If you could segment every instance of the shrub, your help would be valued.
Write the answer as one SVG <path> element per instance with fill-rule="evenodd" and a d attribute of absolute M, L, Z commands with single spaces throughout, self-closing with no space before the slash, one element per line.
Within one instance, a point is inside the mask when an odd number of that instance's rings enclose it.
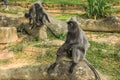
<path fill-rule="evenodd" d="M 87 0 L 88 4 L 89 5 L 85 8 L 87 17 L 92 18 L 96 18 L 94 19 L 99 18 L 105 17 L 111 14 L 111 6 L 109 2 L 109 0 Z"/>

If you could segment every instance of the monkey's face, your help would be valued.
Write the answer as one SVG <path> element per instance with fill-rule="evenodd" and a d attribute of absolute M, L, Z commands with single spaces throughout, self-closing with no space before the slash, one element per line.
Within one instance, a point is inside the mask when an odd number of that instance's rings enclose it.
<path fill-rule="evenodd" d="M 35 3 L 34 5 L 35 7 L 39 7 L 41 6 L 37 3 Z"/>
<path fill-rule="evenodd" d="M 42 10 L 42 6 L 41 8 L 40 4 L 36 3 L 34 5 L 36 10 Z"/>
<path fill-rule="evenodd" d="M 67 21 L 68 27 L 68 32 L 73 32 L 73 33 L 77 31 L 78 27 L 77 29 L 78 26 L 76 22 L 74 21 L 69 21 L 68 23 Z"/>

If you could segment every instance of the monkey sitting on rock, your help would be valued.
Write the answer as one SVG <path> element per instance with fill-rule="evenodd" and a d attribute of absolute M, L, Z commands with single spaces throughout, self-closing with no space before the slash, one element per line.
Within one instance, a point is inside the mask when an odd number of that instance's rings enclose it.
<path fill-rule="evenodd" d="M 64 44 L 58 49 L 57 53 L 57 57 L 55 63 L 54 63 L 51 65 L 50 66 L 48 69 L 48 73 L 50 74 L 54 69 L 56 66 L 65 55 L 66 57 L 65 53 L 67 53 L 67 57 L 71 58 L 72 60 L 72 64 L 69 69 L 69 73 L 72 73 L 74 69 L 75 66 L 81 61 L 85 61 L 86 63 L 89 67 L 94 73 L 95 77 L 95 80 L 101 80 L 101 77 L 100 79 L 99 75 L 93 66 L 89 63 L 85 57 L 85 55 L 89 45 L 88 40 L 84 32 L 83 31 L 78 25 L 76 21 L 71 20 L 67 22 L 68 26 L 68 30 L 66 40 Z"/>
<path fill-rule="evenodd" d="M 28 12 L 26 12 L 24 16 L 28 19 L 29 19 L 29 24 L 32 25 L 31 30 L 36 27 L 42 27 L 40 26 L 45 25 L 48 30 L 57 38 L 59 37 L 53 32 L 55 31 L 52 31 L 49 27 L 46 22 L 50 23 L 50 21 L 47 14 L 42 6 L 42 3 L 38 2 L 37 2 L 33 4 L 30 8 Z"/>

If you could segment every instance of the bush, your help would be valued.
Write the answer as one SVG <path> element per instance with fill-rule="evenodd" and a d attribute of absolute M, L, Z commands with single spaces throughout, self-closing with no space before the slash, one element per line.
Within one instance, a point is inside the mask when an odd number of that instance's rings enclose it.
<path fill-rule="evenodd" d="M 87 17 L 97 19 L 95 18 L 100 18 L 105 17 L 111 14 L 111 6 L 109 2 L 109 0 L 87 0 L 88 4 L 89 5 L 85 8 Z"/>

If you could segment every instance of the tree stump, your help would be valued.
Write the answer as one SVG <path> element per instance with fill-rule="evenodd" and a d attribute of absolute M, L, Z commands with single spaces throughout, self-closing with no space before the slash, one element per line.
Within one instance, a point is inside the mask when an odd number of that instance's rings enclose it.
<path fill-rule="evenodd" d="M 0 27 L 0 43 L 9 43 L 14 42 L 18 39 L 17 32 L 16 28 L 14 27 Z"/>
<path fill-rule="evenodd" d="M 43 25 L 39 27 L 34 27 L 32 30 L 31 27 L 29 24 L 24 24 L 24 28 L 27 33 L 34 38 L 41 39 L 47 39 L 47 36 L 46 27 L 47 26 Z"/>

